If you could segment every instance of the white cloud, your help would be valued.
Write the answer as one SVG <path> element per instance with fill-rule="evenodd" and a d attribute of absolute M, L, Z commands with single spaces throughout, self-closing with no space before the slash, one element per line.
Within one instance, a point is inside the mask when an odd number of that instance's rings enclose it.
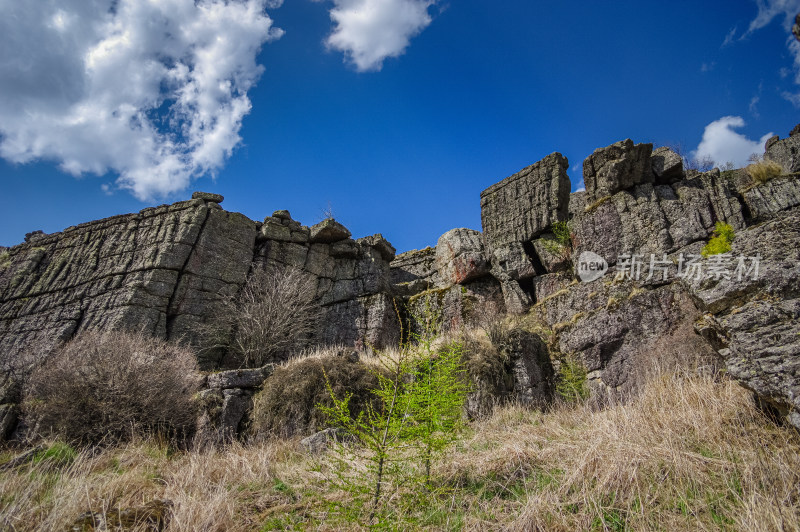
<path fill-rule="evenodd" d="M 12 162 L 25 163 L 41 159 L 57 161 L 61 169 L 73 175 L 118 173 L 117 185 L 133 192 L 138 198 L 149 199 L 185 189 L 192 178 L 218 170 L 241 139 L 238 134 L 242 120 L 252 107 L 246 93 L 261 75 L 262 67 L 256 64 L 256 56 L 262 44 L 281 35 L 263 9 L 281 4 L 274 0 L 55 0 L 26 1 L 0 0 L 0 95 L 0 156 Z"/>
<path fill-rule="evenodd" d="M 782 25 L 788 34 L 787 41 L 787 46 L 794 59 L 793 64 L 795 75 L 794 82 L 800 85 L 800 44 L 791 33 L 791 27 L 796 16 L 800 11 L 800 0 L 756 0 L 758 11 L 756 18 L 751 22 L 747 31 L 742 37 L 744 39 L 750 34 L 768 25 L 776 18 L 782 18 Z M 781 95 L 800 109 L 800 93 L 793 93 L 785 90 Z M 781 77 L 787 77 L 782 70 Z"/>
<path fill-rule="evenodd" d="M 777 17 L 784 16 L 783 24 L 787 29 L 791 28 L 792 21 L 800 10 L 800 0 L 755 0 L 758 7 L 758 12 L 756 17 L 750 24 L 747 31 L 742 38 L 746 37 L 747 35 L 768 25 Z"/>
<path fill-rule="evenodd" d="M 329 48 L 344 52 L 346 59 L 353 63 L 358 71 L 377 71 L 381 69 L 385 58 L 401 56 L 409 44 L 411 38 L 417 35 L 431 23 L 432 19 L 427 9 L 437 0 L 333 0 L 335 6 L 330 12 L 330 16 L 335 25 L 331 33 L 326 40 L 326 44 Z"/>
<path fill-rule="evenodd" d="M 747 166 L 749 157 L 753 154 L 763 154 L 766 141 L 774 135 L 770 132 L 764 135 L 756 142 L 733 130 L 745 126 L 745 121 L 739 116 L 726 116 L 707 125 L 698 148 L 692 154 L 692 158 L 699 161 L 706 159 L 713 161 L 715 165 L 720 166 L 730 162 L 737 167 Z"/>
<path fill-rule="evenodd" d="M 734 42 L 735 36 L 738 30 L 738 26 L 734 26 L 729 32 L 726 36 L 720 48 L 724 48 L 730 45 Z"/>

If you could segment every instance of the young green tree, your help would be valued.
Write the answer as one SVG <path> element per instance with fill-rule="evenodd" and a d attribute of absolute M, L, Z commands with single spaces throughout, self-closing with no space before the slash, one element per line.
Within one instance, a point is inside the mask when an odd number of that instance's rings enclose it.
<path fill-rule="evenodd" d="M 349 447 L 338 445 L 338 485 L 360 499 L 369 496 L 369 524 L 373 523 L 380 510 L 381 500 L 390 481 L 397 486 L 422 477 L 425 488 L 430 488 L 431 462 L 456 438 L 463 421 L 463 408 L 469 388 L 462 359 L 462 345 L 458 342 L 451 342 L 440 348 L 434 347 L 440 321 L 427 303 L 423 315 L 414 317 L 417 332 L 412 333 L 396 353 L 378 353 L 379 365 L 371 370 L 378 379 L 379 385 L 374 391 L 379 407 L 369 405 L 355 417 L 349 410 L 350 394 L 338 399 L 327 382 L 334 406 L 317 405 L 335 425 L 357 440 L 358 445 Z M 367 451 L 360 456 L 367 462 L 366 475 L 347 476 L 344 472 L 352 469 L 352 459 L 360 450 Z"/>
<path fill-rule="evenodd" d="M 423 315 L 413 317 L 421 331 L 412 335 L 416 353 L 415 361 L 409 384 L 405 390 L 404 399 L 413 422 L 408 434 L 407 438 L 417 450 L 422 462 L 424 483 L 426 487 L 430 487 L 431 461 L 457 438 L 464 421 L 463 409 L 469 389 L 469 381 L 463 359 L 463 344 L 456 341 L 450 342 L 439 348 L 434 348 L 434 343 L 440 332 L 440 319 L 431 309 L 429 299 L 425 304 Z"/>

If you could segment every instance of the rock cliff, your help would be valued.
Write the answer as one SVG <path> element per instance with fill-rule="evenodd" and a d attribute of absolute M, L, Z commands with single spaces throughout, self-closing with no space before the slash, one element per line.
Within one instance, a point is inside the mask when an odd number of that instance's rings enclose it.
<path fill-rule="evenodd" d="M 586 191 L 570 194 L 567 158 L 556 152 L 481 192 L 482 232 L 460 228 L 443 234 L 435 247 L 395 255 L 395 248 L 379 234 L 353 240 L 349 230 L 331 218 L 309 227 L 293 219 L 288 211 L 277 211 L 260 222 L 222 209 L 223 196 L 196 192 L 191 200 L 79 225 L 55 234 L 31 233 L 22 244 L 0 251 L 0 352 L 7 360 L 33 345 L 52 345 L 91 329 L 136 329 L 166 339 L 200 345 L 199 331 L 213 318 L 221 299 L 235 295 L 246 285 L 250 271 L 294 267 L 314 277 L 315 299 L 322 316 L 310 342 L 361 347 L 396 345 L 401 335 L 395 306 L 417 314 L 432 306 L 443 315 L 445 329 L 481 323 L 509 312 L 536 321 L 539 333 L 515 332 L 512 352 L 536 352 L 514 366 L 512 387 L 520 400 L 541 397 L 553 368 L 541 361 L 545 347 L 555 366 L 567 356 L 586 366 L 591 391 L 598 400 L 616 400 L 636 389 L 648 364 L 691 359 L 724 364 L 730 374 L 755 393 L 767 407 L 800 429 L 800 178 L 800 127 L 786 138 L 767 141 L 765 159 L 780 164 L 781 175 L 758 181 L 747 170 L 698 172 L 684 169 L 682 158 L 669 149 L 625 140 L 594 151 L 582 164 Z M 245 404 L 259 382 L 227 383 L 210 385 L 208 395 L 227 407 L 221 415 L 235 432 Z M 700 252 L 720 221 L 730 225 L 736 234 L 730 254 L 702 257 Z M 223 352 L 203 351 L 201 363 L 207 369 L 218 368 Z M 597 257 L 598 273 L 586 279 L 580 269 L 589 257 Z M 0 418 L 6 415 L 12 395 L 0 397 Z M 260 380 L 272 371 L 254 370 Z"/>

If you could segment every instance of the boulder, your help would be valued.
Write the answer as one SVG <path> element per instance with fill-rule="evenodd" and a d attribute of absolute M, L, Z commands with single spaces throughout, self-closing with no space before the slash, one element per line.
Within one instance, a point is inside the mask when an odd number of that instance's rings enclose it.
<path fill-rule="evenodd" d="M 192 199 L 197 199 L 218 204 L 224 202 L 224 196 L 219 194 L 197 191 L 192 194 Z"/>
<path fill-rule="evenodd" d="M 310 454 L 318 454 L 323 452 L 327 449 L 331 442 L 341 442 L 345 440 L 353 440 L 354 438 L 346 433 L 343 429 L 335 428 L 327 428 L 305 438 L 300 441 L 301 446 L 307 450 Z"/>
<path fill-rule="evenodd" d="M 290 213 L 288 210 L 277 210 L 273 212 L 272 217 L 276 218 L 280 220 L 292 220 Z"/>
<path fill-rule="evenodd" d="M 534 164 L 484 190 L 481 194 L 481 215 L 483 232 L 486 246 L 491 250 L 498 249 L 512 243 L 528 242 L 548 229 L 553 223 L 567 220 L 570 188 L 570 181 L 567 175 L 568 159 L 559 153 L 553 153 Z"/>
<path fill-rule="evenodd" d="M 654 150 L 651 157 L 651 164 L 656 184 L 671 184 L 684 178 L 683 163 L 682 157 L 668 147 L 659 147 Z"/>
<path fill-rule="evenodd" d="M 310 230 L 310 237 L 309 241 L 312 243 L 332 243 L 347 239 L 351 237 L 351 232 L 345 227 L 332 218 L 328 218 L 311 227 Z"/>
<path fill-rule="evenodd" d="M 25 234 L 24 241 L 26 243 L 32 243 L 43 238 L 48 235 L 41 230 L 36 230 Z"/>
<path fill-rule="evenodd" d="M 273 240 L 287 242 L 292 241 L 292 234 L 290 229 L 282 224 L 273 217 L 266 218 L 259 231 L 259 238 L 269 240 Z"/>
<path fill-rule="evenodd" d="M 523 243 L 510 243 L 502 247 L 496 248 L 491 251 L 491 272 L 494 277 L 501 281 L 513 280 L 517 281 L 522 280 L 529 279 L 543 272 L 537 272 L 533 262 L 533 258 Z"/>
<path fill-rule="evenodd" d="M 271 375 L 274 370 L 274 364 L 268 364 L 260 368 L 250 369 L 240 369 L 217 372 L 209 375 L 207 381 L 207 386 L 210 388 L 224 389 L 241 388 L 255 388 L 260 387 L 265 379 Z"/>
<path fill-rule="evenodd" d="M 467 282 L 484 276 L 489 273 L 489 264 L 485 252 L 482 234 L 478 231 L 463 228 L 449 230 L 439 238 L 436 248 L 435 263 L 441 279 L 445 284 L 463 284 Z"/>
<path fill-rule="evenodd" d="M 396 255 L 396 250 L 389 241 L 384 238 L 382 234 L 378 233 L 373 235 L 361 238 L 356 241 L 361 245 L 371 247 L 378 251 L 378 252 L 385 261 L 390 262 L 394 260 Z"/>
<path fill-rule="evenodd" d="M 627 139 L 603 148 L 596 149 L 583 163 L 583 176 L 589 203 L 642 183 L 652 183 L 654 179 L 651 163 L 652 144 L 634 144 L 632 140 Z"/>
<path fill-rule="evenodd" d="M 571 258 L 571 247 L 560 242 L 556 238 L 552 233 L 546 233 L 532 242 L 536 257 L 546 273 L 555 273 L 565 271 L 569 269 Z"/>

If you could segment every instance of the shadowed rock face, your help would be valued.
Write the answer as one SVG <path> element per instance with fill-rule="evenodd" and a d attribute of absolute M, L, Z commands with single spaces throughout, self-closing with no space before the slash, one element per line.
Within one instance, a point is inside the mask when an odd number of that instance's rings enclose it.
<path fill-rule="evenodd" d="M 697 328 L 718 350 L 730 374 L 800 429 L 800 207 L 778 214 L 774 219 L 739 234 L 733 242 L 732 252 L 733 256 L 760 257 L 758 278 L 689 280 L 687 284 L 700 309 L 707 313 L 704 321 Z"/>

